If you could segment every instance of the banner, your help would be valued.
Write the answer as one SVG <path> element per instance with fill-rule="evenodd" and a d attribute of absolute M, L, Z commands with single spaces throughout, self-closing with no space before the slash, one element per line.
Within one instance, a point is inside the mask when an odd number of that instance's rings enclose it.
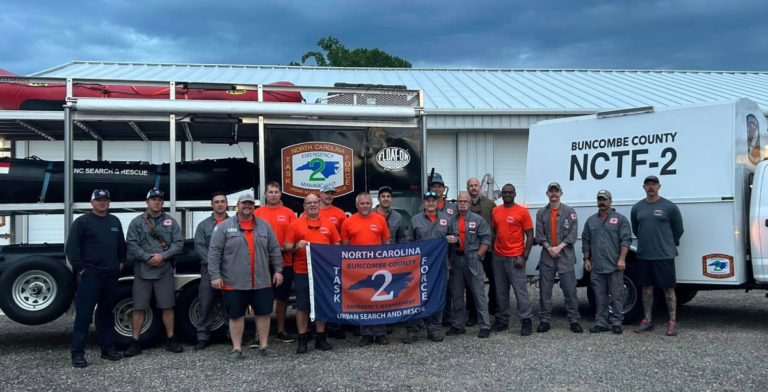
<path fill-rule="evenodd" d="M 314 320 L 357 325 L 391 324 L 424 317 L 444 312 L 447 278 L 447 255 L 448 243 L 443 238 L 406 244 L 367 246 L 350 246 L 310 244 L 307 249 L 310 285 L 311 311 L 310 317 Z"/>

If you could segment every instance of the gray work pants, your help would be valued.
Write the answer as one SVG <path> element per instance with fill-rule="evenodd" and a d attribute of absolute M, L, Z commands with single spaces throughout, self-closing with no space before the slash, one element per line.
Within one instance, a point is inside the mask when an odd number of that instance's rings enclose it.
<path fill-rule="evenodd" d="M 211 333 L 212 315 L 216 297 L 219 293 L 219 290 L 214 289 L 211 285 L 211 278 L 206 265 L 201 270 L 201 279 L 198 291 L 198 299 L 200 306 L 201 313 L 199 322 L 196 326 L 197 330 L 197 340 L 210 341 Z"/>
<path fill-rule="evenodd" d="M 426 322 L 428 334 L 431 335 L 436 334 L 440 332 L 442 327 L 443 312 L 437 312 L 437 314 L 430 316 L 426 316 L 421 318 L 409 320 L 407 323 L 407 333 L 418 333 L 423 327 Z M 447 308 L 448 299 L 446 298 L 445 302 Z M 446 286 L 449 287 L 449 285 L 446 278 Z"/>
<path fill-rule="evenodd" d="M 610 316 L 610 324 L 621 326 L 623 321 L 623 310 L 625 295 L 625 289 L 623 279 L 623 271 L 616 270 L 610 273 L 591 273 L 591 283 L 595 296 L 597 312 L 595 318 L 595 325 L 608 328 Z M 610 303 L 612 312 L 609 312 L 609 304 Z"/>
<path fill-rule="evenodd" d="M 459 268 L 454 267 L 449 272 L 449 284 L 453 297 L 452 301 L 451 324 L 454 329 L 464 330 L 465 314 L 466 307 L 464 291 L 465 286 L 469 287 L 477 309 L 476 315 L 479 325 L 481 329 L 490 329 L 490 317 L 488 311 L 488 303 L 484 287 L 484 283 L 485 275 L 481 267 L 477 276 L 473 274 L 467 265 L 466 256 L 462 256 L 456 255 L 454 259 L 464 259 L 459 262 L 451 264 L 464 266 Z M 470 317 L 476 316 L 470 313 Z"/>
<path fill-rule="evenodd" d="M 378 325 L 365 325 L 361 326 L 361 332 L 362 336 L 385 336 L 387 331 L 386 324 L 382 324 Z"/>
<path fill-rule="evenodd" d="M 540 305 L 539 318 L 540 322 L 550 323 L 552 304 L 552 295 L 557 267 L 557 259 L 553 268 L 539 262 L 539 269 Z M 580 319 L 580 315 L 578 309 L 578 300 L 576 287 L 577 283 L 574 270 L 569 272 L 559 274 L 560 286 L 563 292 L 565 302 L 565 306 L 569 323 L 577 323 Z"/>
<path fill-rule="evenodd" d="M 493 258 L 493 267 L 496 290 L 496 322 L 503 324 L 508 325 L 509 321 L 509 310 L 510 304 L 509 287 L 512 286 L 516 299 L 518 316 L 521 322 L 532 317 L 532 308 L 527 289 L 527 277 L 525 268 L 519 269 L 514 267 L 518 257 L 504 257 L 494 253 Z"/>

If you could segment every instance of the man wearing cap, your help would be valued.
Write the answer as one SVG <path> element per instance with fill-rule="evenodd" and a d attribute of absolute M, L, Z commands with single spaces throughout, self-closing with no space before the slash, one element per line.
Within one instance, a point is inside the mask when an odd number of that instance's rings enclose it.
<path fill-rule="evenodd" d="M 533 224 L 527 209 L 515 203 L 516 189 L 512 184 L 507 184 L 502 187 L 502 199 L 504 204 L 494 208 L 492 225 L 495 239 L 493 265 L 496 284 L 497 309 L 495 322 L 491 327 L 491 332 L 501 332 L 509 330 L 509 289 L 511 285 L 516 297 L 518 316 L 522 326 L 520 335 L 527 336 L 532 335 L 532 310 L 527 287 L 527 277 L 525 267 L 534 241 Z"/>
<path fill-rule="evenodd" d="M 194 242 L 195 249 L 201 261 L 201 279 L 198 290 L 198 297 L 201 312 L 200 317 L 200 321 L 197 326 L 197 342 L 195 346 L 195 350 L 202 350 L 206 348 L 210 340 L 212 317 L 212 313 L 216 296 L 219 295 L 218 291 L 212 288 L 210 275 L 208 271 L 208 249 L 211 237 L 216 226 L 228 218 L 227 210 L 228 206 L 226 195 L 222 192 L 217 192 L 212 195 L 211 204 L 213 210 L 212 214 L 201 222 L 198 225 L 195 233 Z"/>
<path fill-rule="evenodd" d="M 356 205 L 358 212 L 347 219 L 342 226 L 341 239 L 341 245 L 376 245 L 389 244 L 391 235 L 385 218 L 380 214 L 376 214 L 372 213 L 372 199 L 370 194 L 366 192 L 362 192 L 356 196 Z M 367 346 L 375 342 L 381 345 L 385 345 L 389 344 L 386 334 L 386 325 L 381 324 L 379 325 L 364 325 L 361 329 L 362 338 L 358 345 L 361 347 Z"/>
<path fill-rule="evenodd" d="M 446 197 L 445 192 L 447 188 L 446 187 L 444 181 L 440 173 L 435 173 L 430 184 L 430 191 L 437 193 L 437 210 L 450 216 L 456 215 L 458 211 L 456 204 L 452 203 L 446 201 Z M 424 212 L 424 204 L 420 208 L 420 212 Z"/>
<path fill-rule="evenodd" d="M 383 186 L 379 188 L 377 198 L 379 203 L 375 210 L 375 212 L 385 217 L 390 234 L 390 244 L 403 243 L 407 243 L 406 228 L 401 214 L 391 207 L 393 199 L 392 190 L 390 186 Z"/>
<path fill-rule="evenodd" d="M 120 354 L 116 352 L 114 344 L 114 321 L 113 310 L 119 275 L 126 260 L 126 247 L 121 223 L 117 217 L 108 213 L 110 202 L 109 192 L 104 189 L 96 189 L 91 196 L 92 212 L 87 213 L 78 218 L 72 223 L 66 246 L 66 255 L 77 277 L 78 282 L 75 303 L 76 314 L 74 323 L 71 350 L 72 362 L 75 367 L 87 367 L 85 356 L 85 339 L 89 332 L 90 322 L 97 304 L 99 309 L 94 321 L 98 326 L 99 343 L 101 350 L 101 358 L 115 361 L 121 359 Z"/>
<path fill-rule="evenodd" d="M 293 261 L 294 277 L 296 296 L 296 323 L 299 334 L 298 339 L 297 354 L 307 353 L 307 334 L 310 306 L 310 293 L 307 256 L 305 247 L 310 243 L 338 245 L 341 240 L 334 224 L 328 219 L 319 216 L 319 197 L 311 193 L 304 198 L 304 213 L 301 217 L 290 224 L 283 244 L 285 252 L 293 254 Z M 327 341 L 325 329 L 326 322 L 317 320 L 316 325 L 315 349 L 326 351 L 331 350 L 332 346 Z"/>
<path fill-rule="evenodd" d="M 266 221 L 254 215 L 255 199 L 250 193 L 239 197 L 236 214 L 215 227 L 210 243 L 208 257 L 212 288 L 222 290 L 223 302 L 229 318 L 229 325 L 233 348 L 229 355 L 229 360 L 238 362 L 242 357 L 241 345 L 244 328 L 244 317 L 249 306 L 253 308 L 259 344 L 259 353 L 266 357 L 276 357 L 277 353 L 268 346 L 268 340 L 274 296 L 272 285 L 279 286 L 283 281 L 282 273 L 283 267 L 282 253 L 274 231 Z M 275 273 L 271 274 L 269 266 L 270 259 Z"/>
<path fill-rule="evenodd" d="M 582 235 L 582 250 L 584 254 L 584 269 L 590 272 L 591 283 L 595 296 L 597 307 L 595 318 L 595 325 L 588 331 L 595 333 L 608 332 L 609 321 L 613 334 L 622 334 L 624 291 L 623 272 L 626 267 L 625 259 L 632 241 L 631 226 L 628 219 L 611 208 L 612 202 L 612 194 L 606 190 L 600 190 L 597 195 L 598 212 L 587 219 Z M 609 294 L 612 311 L 609 316 Z"/>
<path fill-rule="evenodd" d="M 438 202 L 437 193 L 433 191 L 424 193 L 423 212 L 414 216 L 410 222 L 407 237 L 409 242 L 414 242 L 440 238 L 445 238 L 451 247 L 460 247 L 461 243 L 458 234 L 457 220 L 451 220 L 450 216 L 438 210 Z M 434 342 L 443 342 L 443 337 L 440 333 L 443 314 L 439 313 L 434 315 L 408 321 L 406 337 L 403 339 L 403 343 L 409 344 L 418 340 L 418 333 L 422 327 L 423 319 L 427 324 L 428 339 Z M 453 252 L 449 248 L 449 255 Z"/>
<path fill-rule="evenodd" d="M 341 233 L 342 225 L 347 218 L 345 212 L 339 208 L 332 205 L 335 193 L 335 186 L 331 183 L 327 183 L 322 186 L 320 193 L 320 208 L 319 212 L 320 216 L 331 221 L 336 227 L 338 232 Z M 338 323 L 328 323 L 327 328 L 328 336 L 338 339 L 346 339 L 346 335 Z"/>
<path fill-rule="evenodd" d="M 469 286 L 473 301 L 477 304 L 476 314 L 470 313 L 470 317 L 478 318 L 480 325 L 479 338 L 488 338 L 490 334 L 490 318 L 488 312 L 484 283 L 485 277 L 482 266 L 481 261 L 491 243 L 491 231 L 490 227 L 481 216 L 469 211 L 471 203 L 470 195 L 466 192 L 461 192 L 458 196 L 458 207 L 459 213 L 451 218 L 451 226 L 456 225 L 458 230 L 459 244 L 451 258 L 451 268 L 449 272 L 449 283 L 453 297 L 453 306 L 451 318 L 451 327 L 446 335 L 457 335 L 465 333 L 464 323 L 465 313 L 464 287 Z"/>
<path fill-rule="evenodd" d="M 659 195 L 660 183 L 656 176 L 651 175 L 645 178 L 643 187 L 646 193 L 646 198 L 636 203 L 632 208 L 630 218 L 633 232 L 637 237 L 638 241 L 637 245 L 636 264 L 637 281 L 642 287 L 645 318 L 635 330 L 636 334 L 655 331 L 652 316 L 654 293 L 654 286 L 663 289 L 669 314 L 667 336 L 677 336 L 676 315 L 676 297 L 675 293 L 676 279 L 674 258 L 678 255 L 677 247 L 684 231 L 681 213 L 675 204 Z"/>
<path fill-rule="evenodd" d="M 538 333 L 544 333 L 550 330 L 550 318 L 552 306 L 552 293 L 555 281 L 555 274 L 559 276 L 561 288 L 563 292 L 567 314 L 571 332 L 582 334 L 583 330 L 579 323 L 580 317 L 578 309 L 578 301 L 574 266 L 576 262 L 575 250 L 573 244 L 577 241 L 578 227 L 578 219 L 575 210 L 569 206 L 561 203 L 562 190 L 559 183 L 553 182 L 548 185 L 546 194 L 549 199 L 548 205 L 537 211 L 536 220 L 535 243 L 542 246 L 539 267 L 540 304 Z"/>
<path fill-rule="evenodd" d="M 140 334 L 145 318 L 145 311 L 149 308 L 151 297 L 154 292 L 157 307 L 163 310 L 162 318 L 167 333 L 166 350 L 175 353 L 180 353 L 184 350 L 177 343 L 174 334 L 175 287 L 173 257 L 183 249 L 184 239 L 181 234 L 180 226 L 172 216 L 163 212 L 164 194 L 161 190 L 154 188 L 147 193 L 147 211 L 132 220 L 129 226 L 126 241 L 129 255 L 135 260 L 132 298 L 133 302 L 132 330 L 133 340 L 123 356 L 129 357 L 141 354 L 141 347 L 139 343 Z"/>
<path fill-rule="evenodd" d="M 267 204 L 255 210 L 254 215 L 267 221 L 274 231 L 281 249 L 282 249 L 286 234 L 290 223 L 296 220 L 296 216 L 294 211 L 282 205 L 280 201 L 282 194 L 279 182 L 270 182 L 266 184 L 265 197 Z M 283 253 L 283 284 L 274 287 L 275 304 L 275 310 L 278 332 L 276 338 L 280 341 L 287 343 L 291 343 L 295 341 L 294 337 L 285 331 L 285 321 L 293 280 L 294 273 L 291 255 L 287 253 Z"/>
<path fill-rule="evenodd" d="M 469 211 L 479 215 L 485 220 L 489 227 L 492 225 L 492 216 L 493 210 L 496 206 L 495 202 L 481 194 L 481 182 L 476 178 L 470 178 L 467 182 L 467 191 L 471 199 L 471 203 Z M 494 315 L 496 311 L 495 286 L 492 263 L 493 257 L 493 248 L 491 244 L 488 248 L 485 256 L 481 258 L 483 270 L 489 281 L 489 293 L 491 293 L 488 303 L 488 311 L 490 315 Z M 476 307 L 468 290 L 467 293 L 467 310 L 469 314 L 469 318 L 466 324 L 467 327 L 471 327 L 477 324 L 476 313 Z M 491 241 L 492 245 L 494 240 L 492 237 Z"/>

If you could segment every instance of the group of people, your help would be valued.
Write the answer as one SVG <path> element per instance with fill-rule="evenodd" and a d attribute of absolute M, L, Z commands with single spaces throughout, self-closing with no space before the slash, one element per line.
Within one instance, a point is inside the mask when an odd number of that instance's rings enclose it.
<path fill-rule="evenodd" d="M 542 247 L 539 265 L 540 301 L 538 333 L 551 330 L 552 293 L 557 276 L 563 293 L 571 332 L 581 333 L 575 275 L 578 217 L 574 209 L 560 201 L 563 191 L 559 183 L 550 183 L 546 191 L 550 203 L 536 213 L 536 231 L 527 208 L 515 203 L 516 191 L 511 183 L 501 189 L 502 206 L 483 196 L 478 178 L 468 179 L 466 192 L 458 193 L 456 205 L 446 200 L 442 176 L 434 174 L 420 210 L 405 228 L 403 217 L 392 208 L 393 192 L 388 186 L 377 190 L 378 205 L 374 208 L 371 194 L 363 192 L 356 196 L 357 213 L 349 216 L 332 204 L 336 189 L 330 184 L 304 198 L 301 216 L 281 204 L 281 185 L 272 181 L 265 186 L 265 204 L 257 209 L 252 194 L 239 196 L 236 215 L 229 217 L 226 195 L 220 193 L 212 195 L 212 214 L 198 225 L 194 244 L 201 261 L 201 279 L 198 296 L 201 308 L 195 350 L 204 350 L 210 342 L 213 307 L 218 294 L 222 297 L 233 347 L 228 358 L 233 361 L 241 360 L 244 318 L 250 307 L 255 317 L 257 340 L 251 344 L 265 358 L 278 355 L 267 343 L 273 309 L 277 320 L 277 340 L 288 343 L 297 342 L 297 354 L 308 352 L 310 293 L 306 248 L 309 243 L 340 245 L 381 245 L 444 238 L 449 246 L 446 311 L 409 322 L 403 344 L 418 341 L 420 331 L 426 328 L 429 341 L 442 342 L 442 326 L 449 326 L 445 336 L 465 334 L 467 327 L 479 326 L 478 338 L 488 338 L 491 332 L 509 331 L 510 286 L 514 292 L 523 337 L 532 334 L 533 309 L 528 295 L 526 265 L 534 244 Z M 120 269 L 129 255 L 136 260 L 133 284 L 133 340 L 123 356 L 141 355 L 140 333 L 153 293 L 167 332 L 166 351 L 182 353 L 174 334 L 175 289 L 173 259 L 184 247 L 179 223 L 162 209 L 165 193 L 153 188 L 147 195 L 147 210 L 131 221 L 125 240 L 119 219 L 108 213 L 110 194 L 102 188 L 91 195 L 93 211 L 74 220 L 65 251 L 79 280 L 72 348 L 73 366 L 85 367 L 84 341 L 96 305 L 101 358 L 118 361 L 122 357 L 115 349 L 113 307 Z M 675 204 L 659 196 L 659 179 L 648 175 L 643 184 L 647 197 L 633 206 L 630 220 L 612 209 L 612 193 L 604 189 L 597 193 L 598 212 L 587 219 L 581 236 L 584 268 L 589 272 L 597 303 L 596 323 L 588 331 L 622 333 L 624 292 L 623 276 L 633 232 L 638 238 L 635 266 L 638 281 L 642 287 L 645 318 L 635 332 L 652 332 L 655 327 L 651 320 L 654 286 L 664 290 L 670 317 L 667 335 L 676 336 L 674 256 L 683 231 L 682 218 Z M 315 322 L 314 348 L 325 351 L 333 349 L 327 338 L 346 339 L 338 323 Z M 391 325 L 365 325 L 354 332 L 361 335 L 360 346 L 387 345 Z M 285 318 L 292 285 L 295 289 L 297 338 L 286 332 Z M 490 282 L 488 297 L 485 290 L 486 274 Z"/>

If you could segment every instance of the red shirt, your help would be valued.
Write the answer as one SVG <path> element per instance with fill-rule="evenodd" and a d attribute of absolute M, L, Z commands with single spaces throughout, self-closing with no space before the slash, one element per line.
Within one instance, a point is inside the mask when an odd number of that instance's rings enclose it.
<path fill-rule="evenodd" d="M 519 205 L 515 204 L 509 208 L 501 204 L 493 209 L 492 218 L 492 225 L 496 230 L 496 240 L 494 249 L 496 254 L 505 257 L 514 257 L 523 255 L 525 247 L 524 236 L 525 231 L 533 228 L 533 224 L 530 215 L 526 209 Z"/>
<path fill-rule="evenodd" d="M 334 206 L 329 207 L 324 209 L 320 207 L 319 213 L 320 217 L 328 219 L 334 224 L 339 232 L 341 232 L 341 228 L 344 222 L 347 218 L 343 210 L 339 208 Z"/>
<path fill-rule="evenodd" d="M 342 240 L 348 240 L 350 245 L 380 245 L 389 239 L 390 235 L 385 218 L 380 214 L 371 213 L 368 217 L 362 217 L 358 212 L 347 219 L 342 226 L 341 237 Z"/>
<path fill-rule="evenodd" d="M 296 220 L 295 213 L 290 209 L 284 206 L 280 205 L 276 207 L 262 206 L 254 211 L 254 215 L 263 219 L 269 224 L 275 233 L 278 242 L 281 248 L 283 247 L 283 243 L 290 223 Z M 289 253 L 283 253 L 283 265 L 290 267 L 292 264 L 292 260 Z"/>
<path fill-rule="evenodd" d="M 464 251 L 465 237 L 465 233 L 466 229 L 464 217 L 463 218 L 460 214 L 458 220 L 458 231 L 460 242 L 460 247 L 456 249 L 458 250 L 456 251 Z"/>
<path fill-rule="evenodd" d="M 559 210 L 559 209 L 550 209 L 551 231 L 551 246 L 556 246 L 557 244 L 557 214 Z"/>
<path fill-rule="evenodd" d="M 320 217 L 319 220 L 309 220 L 305 215 L 290 224 L 285 240 L 287 242 L 296 244 L 303 240 L 311 243 L 324 244 L 334 244 L 339 243 L 341 239 L 334 225 L 330 220 Z M 308 273 L 308 269 L 306 252 L 306 248 L 301 248 L 294 253 L 294 272 L 298 274 L 304 274 Z"/>

